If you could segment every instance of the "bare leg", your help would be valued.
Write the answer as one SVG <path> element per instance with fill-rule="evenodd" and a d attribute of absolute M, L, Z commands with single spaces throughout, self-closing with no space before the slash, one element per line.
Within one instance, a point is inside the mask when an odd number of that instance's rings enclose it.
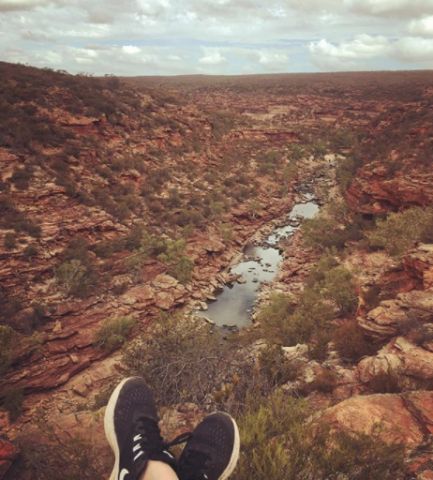
<path fill-rule="evenodd" d="M 147 468 L 139 480 L 179 480 L 176 474 L 172 468 L 167 464 L 163 462 L 157 461 L 152 461 L 152 460 L 148 462 Z"/>

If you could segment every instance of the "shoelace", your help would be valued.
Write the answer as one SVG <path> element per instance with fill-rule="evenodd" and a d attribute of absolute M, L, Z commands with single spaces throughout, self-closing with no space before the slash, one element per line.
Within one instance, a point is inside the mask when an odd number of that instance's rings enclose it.
<path fill-rule="evenodd" d="M 144 416 L 137 421 L 137 426 L 135 431 L 136 435 L 140 435 L 139 444 L 143 450 L 147 451 L 150 457 L 154 454 L 157 454 L 167 450 L 171 447 L 188 441 L 191 436 L 191 432 L 184 433 L 178 436 L 173 440 L 169 442 L 164 442 L 163 438 L 162 438 L 158 424 L 153 420 Z"/>

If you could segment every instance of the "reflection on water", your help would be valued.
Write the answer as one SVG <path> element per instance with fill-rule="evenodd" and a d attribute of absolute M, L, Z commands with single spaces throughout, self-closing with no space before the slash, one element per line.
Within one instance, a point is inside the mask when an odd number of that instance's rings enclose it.
<path fill-rule="evenodd" d="M 275 229 L 264 241 L 262 246 L 248 246 L 244 252 L 244 260 L 232 268 L 231 272 L 242 276 L 242 283 L 236 283 L 232 286 L 227 286 L 218 294 L 216 300 L 208 304 L 208 310 L 204 312 L 195 312 L 200 316 L 206 317 L 219 326 L 227 325 L 231 326 L 244 327 L 251 324 L 251 312 L 257 296 L 257 292 L 262 282 L 269 282 L 273 280 L 278 272 L 279 265 L 282 259 L 281 251 L 271 246 L 276 246 L 281 239 L 289 237 L 299 228 L 293 225 L 293 220 L 300 218 L 313 218 L 320 208 L 313 201 L 309 202 L 295 205 L 288 217 L 288 224 Z"/>

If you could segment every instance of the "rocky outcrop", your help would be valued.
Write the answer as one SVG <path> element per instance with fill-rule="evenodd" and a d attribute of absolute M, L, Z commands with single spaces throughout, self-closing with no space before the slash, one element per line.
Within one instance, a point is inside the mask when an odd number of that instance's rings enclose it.
<path fill-rule="evenodd" d="M 432 204 L 433 202 L 433 174 L 430 169 L 423 171 L 413 171 L 393 176 L 388 175 L 382 164 L 368 164 L 359 171 L 347 192 L 347 199 L 348 203 L 352 209 L 358 212 L 366 214 L 383 214 L 404 207 L 418 205 L 422 206 Z"/>
<path fill-rule="evenodd" d="M 397 337 L 378 352 L 375 356 L 367 357 L 361 360 L 357 367 L 359 377 L 362 383 L 368 383 L 378 377 L 389 376 L 395 380 L 401 388 L 413 389 L 433 387 L 433 349 L 429 350 L 413 344 L 404 337 Z"/>
<path fill-rule="evenodd" d="M 405 256 L 404 261 L 405 270 L 409 271 L 421 281 L 424 289 L 429 289 L 433 288 L 433 244 L 421 244 L 416 249 Z"/>
<path fill-rule="evenodd" d="M 382 301 L 379 306 L 375 308 L 362 317 L 358 317 L 358 322 L 361 327 L 367 334 L 379 339 L 384 339 L 392 337 L 406 331 L 417 324 L 425 324 L 433 321 L 433 290 L 411 290 L 413 291 L 401 293 L 394 299 Z"/>
<path fill-rule="evenodd" d="M 19 451 L 18 448 L 8 441 L 0 438 L 0 480 L 2 479 L 11 466 L 13 462 L 18 455 Z"/>
<path fill-rule="evenodd" d="M 388 443 L 400 443 L 412 450 L 424 443 L 433 432 L 433 392 L 419 391 L 400 395 L 392 394 L 380 394 L 365 396 L 356 396 L 342 402 L 324 411 L 321 419 L 335 429 L 370 435 L 375 433 L 384 441 Z"/>

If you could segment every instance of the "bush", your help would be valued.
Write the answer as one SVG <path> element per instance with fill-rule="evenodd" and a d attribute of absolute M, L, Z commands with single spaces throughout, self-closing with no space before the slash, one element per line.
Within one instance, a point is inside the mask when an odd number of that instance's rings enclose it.
<path fill-rule="evenodd" d="M 280 346 L 274 345 L 266 347 L 261 353 L 258 360 L 259 360 L 260 373 L 264 376 L 269 383 L 270 388 L 284 384 L 290 381 L 294 381 L 297 377 L 298 373 L 297 367 L 293 361 L 289 361 L 285 356 Z"/>
<path fill-rule="evenodd" d="M 358 362 L 362 357 L 372 355 L 377 351 L 377 347 L 365 338 L 364 333 L 355 320 L 344 323 L 333 332 L 332 339 L 336 349 L 342 358 L 354 362 Z"/>
<path fill-rule="evenodd" d="M 352 275 L 344 266 L 340 265 L 340 266 L 335 267 L 325 273 L 323 281 L 320 284 L 321 293 L 327 298 L 332 300 L 338 308 L 341 314 L 349 314 L 355 311 L 358 303 Z"/>
<path fill-rule="evenodd" d="M 301 227 L 303 239 L 306 245 L 315 248 L 323 249 L 330 248 L 342 249 L 347 241 L 347 233 L 342 225 L 334 219 L 330 217 L 326 218 L 323 214 L 311 219 L 305 219 Z"/>
<path fill-rule="evenodd" d="M 10 480 L 34 478 L 40 480 L 57 480 L 61 477 L 65 480 L 91 480 L 104 477 L 111 466 L 105 464 L 96 446 L 84 438 L 65 432 L 61 435 L 55 433 L 50 426 L 42 426 L 40 430 L 32 436 L 26 435 L 17 438 L 17 443 L 21 451 L 21 455 L 8 472 L 5 480 Z M 34 447 L 37 440 L 37 448 Z"/>
<path fill-rule="evenodd" d="M 371 248 L 384 248 L 390 255 L 397 256 L 402 255 L 418 241 L 432 241 L 431 228 L 433 221 L 433 208 L 413 207 L 401 212 L 392 213 L 385 219 L 381 219 L 377 220 L 375 229 L 366 233 Z"/>
<path fill-rule="evenodd" d="M 326 369 L 322 369 L 320 372 L 310 384 L 308 384 L 308 391 L 317 391 L 328 394 L 332 393 L 337 383 L 337 375 L 331 370 Z"/>
<path fill-rule="evenodd" d="M 0 325 L 0 374 L 4 372 L 9 368 L 11 360 L 12 348 L 12 342 L 15 335 L 15 331 L 11 327 L 3 325 Z"/>
<path fill-rule="evenodd" d="M 23 253 L 24 257 L 29 258 L 33 257 L 37 255 L 38 251 L 35 245 L 31 244 L 24 249 Z"/>
<path fill-rule="evenodd" d="M 136 322 L 132 317 L 119 317 L 105 321 L 95 336 L 94 343 L 95 345 L 104 350 L 110 352 L 122 346 L 127 339 Z"/>
<path fill-rule="evenodd" d="M 362 480 L 377 478 L 388 480 L 401 480 L 405 477 L 404 468 L 404 449 L 398 445 L 388 445 L 379 440 L 375 435 L 370 436 L 344 433 L 331 433 L 326 426 L 313 425 L 307 421 L 311 411 L 304 401 L 278 393 L 260 401 L 252 400 L 244 415 L 238 419 L 242 446 L 240 458 L 235 475 L 236 480 L 267 480 L 271 479 L 298 480 L 324 480 L 339 479 Z"/>
<path fill-rule="evenodd" d="M 374 393 L 400 393 L 402 390 L 397 377 L 392 373 L 388 372 L 383 372 L 373 377 L 367 384 L 369 389 Z"/>
<path fill-rule="evenodd" d="M 10 179 L 12 183 L 14 183 L 15 187 L 21 190 L 25 190 L 29 187 L 29 183 L 33 175 L 32 169 L 30 167 L 27 167 L 23 168 L 19 168 L 15 169 Z"/>
<path fill-rule="evenodd" d="M 7 233 L 6 234 L 4 240 L 4 247 L 9 250 L 14 249 L 16 246 L 16 235 L 13 233 L 9 232 Z"/>
<path fill-rule="evenodd" d="M 219 385 L 219 376 L 224 373 L 224 359 L 227 352 L 224 345 L 220 345 L 218 334 L 212 332 L 211 327 L 202 321 L 188 320 L 175 315 L 162 315 L 153 326 L 151 331 L 133 341 L 126 349 L 123 356 L 123 361 L 129 374 L 142 376 L 154 392 L 157 403 L 167 405 L 190 401 L 202 404 L 211 401 L 212 394 Z"/>
<path fill-rule="evenodd" d="M 182 239 L 175 240 L 167 239 L 165 242 L 165 247 L 163 252 L 158 255 L 158 259 L 168 265 L 168 273 L 177 279 L 182 283 L 186 283 L 190 281 L 194 264 L 188 257 L 183 254 L 187 243 Z"/>
<path fill-rule="evenodd" d="M 96 285 L 96 275 L 90 267 L 83 265 L 81 261 L 76 259 L 63 262 L 55 271 L 56 280 L 67 295 L 72 295 L 81 298 L 83 298 L 91 294 Z"/>
<path fill-rule="evenodd" d="M 343 193 L 347 190 L 350 185 L 355 174 L 361 163 L 358 157 L 352 156 L 343 159 L 339 161 L 336 171 L 336 180 L 341 192 Z"/>
<path fill-rule="evenodd" d="M 268 303 L 261 308 L 257 315 L 257 320 L 261 325 L 263 330 L 265 330 L 267 338 L 274 338 L 280 336 L 282 329 L 288 318 L 294 312 L 294 301 L 292 297 L 279 293 L 273 293 L 270 298 Z"/>
<path fill-rule="evenodd" d="M 22 413 L 22 406 L 24 397 L 22 389 L 14 389 L 6 392 L 3 397 L 0 404 L 2 408 L 9 412 L 9 417 L 11 421 L 15 421 Z"/>
<path fill-rule="evenodd" d="M 276 294 L 271 297 L 269 304 L 264 306 L 258 313 L 257 319 L 260 322 L 262 331 L 266 338 L 284 345 L 294 345 L 308 341 L 317 333 L 323 330 L 326 324 L 333 316 L 333 310 L 331 306 L 324 302 L 320 294 L 312 289 L 307 288 L 303 293 L 297 306 L 291 298 L 281 294 Z"/>

